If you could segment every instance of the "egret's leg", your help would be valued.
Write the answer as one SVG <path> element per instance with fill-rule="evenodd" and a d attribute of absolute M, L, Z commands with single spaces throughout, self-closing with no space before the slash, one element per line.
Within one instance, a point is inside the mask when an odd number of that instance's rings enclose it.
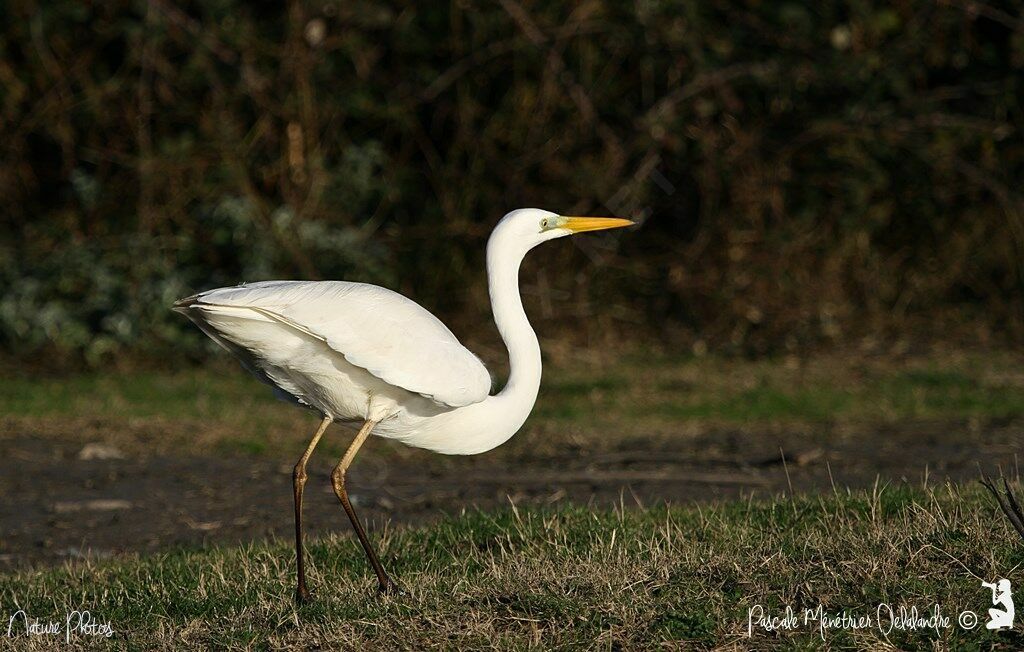
<path fill-rule="evenodd" d="M 309 600 L 309 592 L 306 588 L 304 562 L 302 522 L 302 507 L 303 491 L 307 478 L 306 465 L 320 439 L 332 421 L 331 417 L 325 416 L 304 453 L 294 468 L 293 475 L 293 481 L 295 512 L 295 525 L 297 568 L 297 578 L 296 599 L 300 602 L 305 602 Z"/>
<path fill-rule="evenodd" d="M 381 592 L 390 592 L 394 587 L 394 583 L 389 578 L 369 541 L 367 536 L 350 502 L 345 486 L 345 474 L 355 456 L 377 422 L 368 420 L 364 424 L 332 473 L 332 485 L 344 508 L 350 520 L 364 550 L 379 580 L 379 588 Z"/>

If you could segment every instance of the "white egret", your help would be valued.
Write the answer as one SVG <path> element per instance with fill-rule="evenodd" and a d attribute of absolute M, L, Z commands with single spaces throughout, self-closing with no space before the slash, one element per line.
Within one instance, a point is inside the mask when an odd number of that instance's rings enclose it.
<path fill-rule="evenodd" d="M 394 586 L 374 551 L 348 497 L 344 475 L 365 440 L 371 433 L 444 454 L 476 455 L 499 446 L 517 432 L 533 408 L 541 381 L 541 351 L 522 305 L 518 283 L 519 264 L 530 249 L 546 241 L 576 233 L 632 225 L 629 220 L 615 218 L 569 217 L 538 209 L 522 209 L 507 213 L 494 230 L 487 244 L 487 273 L 494 320 L 508 350 L 511 373 L 503 390 L 490 396 L 491 378 L 482 362 L 462 345 L 442 322 L 415 302 L 388 289 L 366 284 L 340 281 L 268 281 L 210 290 L 178 301 L 174 306 L 221 346 L 237 357 L 248 371 L 272 387 L 280 398 L 314 409 L 324 417 L 293 473 L 297 574 L 296 599 L 304 602 L 310 597 L 305 582 L 302 523 L 302 501 L 307 462 L 328 426 L 334 421 L 359 431 L 332 473 L 332 483 L 378 579 L 381 592 Z"/>

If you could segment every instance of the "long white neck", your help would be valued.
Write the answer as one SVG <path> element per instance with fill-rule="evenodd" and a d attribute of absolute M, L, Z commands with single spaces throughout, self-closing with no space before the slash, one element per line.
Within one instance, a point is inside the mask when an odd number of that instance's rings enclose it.
<path fill-rule="evenodd" d="M 508 247 L 500 237 L 492 237 L 488 244 L 487 255 L 487 266 L 490 296 L 495 323 L 508 351 L 509 359 L 509 378 L 504 388 L 497 396 L 515 405 L 526 405 L 527 415 L 535 402 L 539 389 L 542 372 L 541 352 L 537 337 L 529 322 L 523 307 L 519 287 L 519 268 L 527 250 L 516 247 Z"/>
<path fill-rule="evenodd" d="M 530 414 L 538 394 L 541 378 L 541 354 L 538 340 L 525 314 L 519 291 L 518 275 L 520 264 L 528 248 L 517 246 L 513 238 L 504 237 L 497 231 L 488 242 L 487 263 L 490 296 L 495 322 L 508 350 L 510 369 L 508 381 L 501 391 L 478 403 L 451 411 L 432 421 L 431 430 L 437 433 L 436 443 L 417 444 L 447 454 L 476 454 L 490 450 L 502 444 L 516 433 Z"/>

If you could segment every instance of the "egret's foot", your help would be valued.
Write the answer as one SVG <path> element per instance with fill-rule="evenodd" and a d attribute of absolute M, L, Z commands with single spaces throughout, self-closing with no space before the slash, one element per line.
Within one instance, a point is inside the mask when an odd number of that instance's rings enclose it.
<path fill-rule="evenodd" d="M 296 604 L 303 605 L 311 603 L 313 599 L 311 594 L 305 586 L 300 586 L 296 588 L 295 598 Z"/>
<path fill-rule="evenodd" d="M 396 583 L 389 578 L 379 584 L 377 593 L 380 595 L 394 596 L 403 594 L 405 592 Z"/>

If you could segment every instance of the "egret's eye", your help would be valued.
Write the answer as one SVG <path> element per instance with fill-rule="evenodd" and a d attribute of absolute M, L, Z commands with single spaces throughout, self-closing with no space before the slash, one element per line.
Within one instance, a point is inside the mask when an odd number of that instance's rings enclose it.
<path fill-rule="evenodd" d="M 547 229 L 549 225 L 549 221 L 548 218 L 545 218 L 541 220 L 540 225 L 542 230 L 543 230 Z"/>

